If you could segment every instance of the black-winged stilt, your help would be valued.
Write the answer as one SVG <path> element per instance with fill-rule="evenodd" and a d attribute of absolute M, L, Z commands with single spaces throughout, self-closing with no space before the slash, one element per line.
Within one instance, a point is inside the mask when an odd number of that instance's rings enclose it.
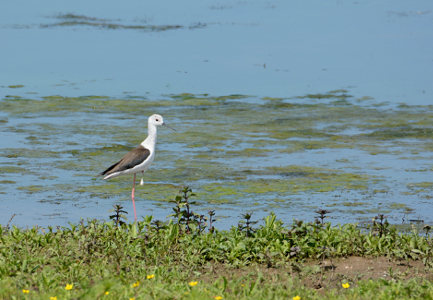
<path fill-rule="evenodd" d="M 122 175 L 133 174 L 133 184 L 131 197 L 133 204 L 135 222 L 137 219 L 135 204 L 135 191 L 136 173 L 143 172 L 148 169 L 150 165 L 153 161 L 155 156 L 155 146 L 157 139 L 157 126 L 165 125 L 162 115 L 154 114 L 148 118 L 148 136 L 139 146 L 127 153 L 122 159 L 105 170 L 99 175 L 105 175 L 103 179 L 108 179 Z"/>

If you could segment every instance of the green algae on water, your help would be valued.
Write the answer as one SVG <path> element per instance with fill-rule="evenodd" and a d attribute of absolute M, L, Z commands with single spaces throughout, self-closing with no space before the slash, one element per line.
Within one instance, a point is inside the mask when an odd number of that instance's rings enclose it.
<path fill-rule="evenodd" d="M 161 113 L 176 132 L 161 128 L 158 132 L 158 148 L 155 161 L 143 177 L 146 184 L 137 188 L 137 201 L 159 201 L 163 206 L 175 196 L 182 185 L 190 185 L 196 192 L 198 202 L 217 208 L 221 205 L 234 205 L 242 208 L 254 202 L 264 209 L 271 204 L 283 210 L 296 203 L 297 208 L 308 210 L 319 206 L 317 198 L 325 205 L 335 208 L 338 213 L 348 214 L 347 208 L 354 208 L 353 213 L 407 210 L 413 199 L 426 199 L 432 188 L 426 177 L 433 169 L 427 162 L 432 148 L 433 106 L 402 106 L 392 109 L 367 103 L 368 98 L 358 102 L 345 90 L 336 90 L 325 93 L 308 94 L 300 97 L 260 98 L 237 94 L 218 96 L 188 93 L 165 95 L 158 97 L 136 97 L 116 98 L 105 96 L 68 97 L 55 95 L 34 99 L 30 97 L 8 97 L 0 101 L 0 109 L 4 114 L 3 130 L 21 137 L 21 145 L 1 150 L 3 180 L 16 183 L 2 183 L 3 190 L 15 191 L 18 180 L 14 176 L 31 174 L 32 185 L 20 187 L 32 197 L 53 190 L 62 198 L 130 200 L 131 175 L 104 182 L 97 174 L 120 158 L 143 140 L 147 132 L 147 117 L 154 112 Z M 409 172 L 414 178 L 410 184 L 394 178 L 390 166 L 381 164 L 382 157 L 397 164 L 402 160 L 415 163 L 401 172 Z M 395 189 L 402 200 L 396 201 L 390 196 Z M 102 21 L 76 17 L 77 21 L 98 22 Z M 379 206 L 379 199 L 385 203 Z"/>
<path fill-rule="evenodd" d="M 8 88 L 16 89 L 18 88 L 22 88 L 25 86 L 21 84 L 16 84 L 18 85 L 9 85 Z"/>

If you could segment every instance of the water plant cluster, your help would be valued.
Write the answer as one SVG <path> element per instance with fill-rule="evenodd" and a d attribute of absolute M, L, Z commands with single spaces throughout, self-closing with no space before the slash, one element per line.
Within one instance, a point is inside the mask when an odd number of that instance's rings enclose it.
<path fill-rule="evenodd" d="M 294 221 L 288 227 L 272 213 L 260 224 L 256 224 L 252 214 L 245 214 L 239 224 L 226 231 L 215 229 L 209 221 L 216 213 L 211 210 L 208 216 L 200 216 L 192 212 L 192 190 L 186 186 L 175 199 L 174 213 L 168 221 L 156 221 L 150 215 L 135 223 L 120 222 L 126 212 L 117 204 L 109 222 L 91 220 L 66 227 L 21 229 L 7 225 L 0 227 L 0 298 L 5 299 L 290 299 L 404 299 L 417 298 L 432 299 L 433 287 L 430 271 L 433 266 L 433 240 L 428 227 L 423 234 L 415 228 L 410 233 L 401 233 L 393 226 L 386 222 L 384 216 L 377 216 L 367 229 L 363 229 L 354 224 L 334 226 L 324 221 L 327 211 L 318 211 L 317 222 Z M 418 265 L 405 273 L 400 273 L 391 268 L 387 271 L 388 277 L 376 279 L 360 279 L 359 274 L 354 276 L 335 273 L 336 265 L 333 261 L 351 257 L 374 259 L 385 257 L 397 264 Z M 407 279 L 409 271 L 411 279 Z"/>

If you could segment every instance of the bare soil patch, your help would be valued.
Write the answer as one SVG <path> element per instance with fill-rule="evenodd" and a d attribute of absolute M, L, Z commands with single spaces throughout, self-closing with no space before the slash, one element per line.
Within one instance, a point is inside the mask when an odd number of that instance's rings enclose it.
<path fill-rule="evenodd" d="M 353 256 L 345 258 L 339 258 L 320 260 L 314 260 L 303 262 L 289 262 L 283 266 L 270 267 L 266 265 L 254 265 L 238 267 L 229 266 L 224 264 L 209 264 L 200 271 L 202 273 L 200 277 L 203 281 L 214 281 L 221 277 L 225 277 L 229 280 L 239 280 L 246 283 L 252 280 L 256 280 L 259 276 L 268 281 L 271 280 L 277 284 L 281 283 L 290 278 L 295 280 L 307 287 L 322 290 L 332 288 L 341 288 L 342 282 L 348 282 L 352 285 L 361 280 L 376 280 L 380 279 L 391 280 L 408 280 L 412 278 L 422 278 L 433 281 L 433 274 L 430 269 L 426 268 L 421 261 L 415 261 L 411 260 L 403 261 L 393 260 L 386 257 L 362 257 Z"/>

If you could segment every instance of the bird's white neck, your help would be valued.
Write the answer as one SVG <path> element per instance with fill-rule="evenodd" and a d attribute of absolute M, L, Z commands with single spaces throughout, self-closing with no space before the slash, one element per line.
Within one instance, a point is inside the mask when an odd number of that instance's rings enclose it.
<path fill-rule="evenodd" d="M 157 129 L 155 125 L 150 123 L 148 125 L 148 135 L 146 139 L 141 143 L 142 146 L 149 149 L 153 151 L 154 150 L 157 139 Z"/>

